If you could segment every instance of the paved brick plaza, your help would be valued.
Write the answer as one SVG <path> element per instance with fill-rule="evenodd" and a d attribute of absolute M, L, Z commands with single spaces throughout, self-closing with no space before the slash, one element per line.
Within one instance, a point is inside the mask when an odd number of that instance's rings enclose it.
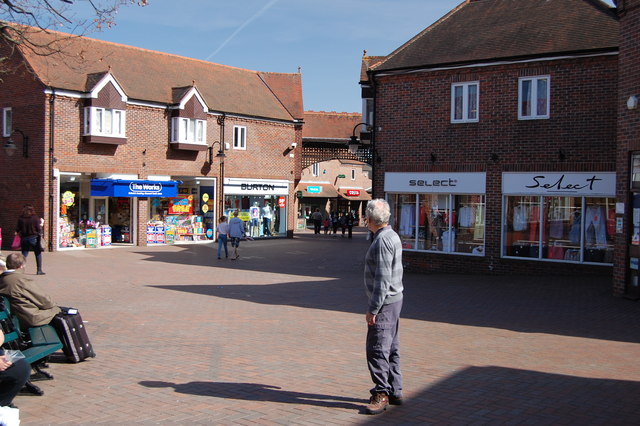
<path fill-rule="evenodd" d="M 56 380 L 39 383 L 45 396 L 17 396 L 23 425 L 62 424 L 406 424 L 640 424 L 640 303 L 611 297 L 609 280 L 598 277 L 563 278 L 497 277 L 407 274 L 401 340 L 407 404 L 374 417 L 362 414 L 370 383 L 364 357 L 365 304 L 361 273 L 367 243 L 364 232 L 357 232 L 353 240 L 303 234 L 292 240 L 243 242 L 240 261 L 217 260 L 211 244 L 161 247 L 137 247 L 45 253 L 45 276 L 38 278 L 59 304 L 80 308 L 98 356 L 79 365 L 51 362 L 50 369 Z M 31 253 L 27 273 L 36 273 Z"/>

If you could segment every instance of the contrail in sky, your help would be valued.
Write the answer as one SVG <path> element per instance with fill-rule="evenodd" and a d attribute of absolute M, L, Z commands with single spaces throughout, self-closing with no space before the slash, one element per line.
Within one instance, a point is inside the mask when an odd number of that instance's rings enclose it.
<path fill-rule="evenodd" d="M 246 21 L 235 30 L 215 51 L 208 56 L 205 60 L 209 60 L 213 57 L 220 51 L 239 33 L 247 26 L 263 14 L 279 0 L 270 0 L 264 7 Z"/>

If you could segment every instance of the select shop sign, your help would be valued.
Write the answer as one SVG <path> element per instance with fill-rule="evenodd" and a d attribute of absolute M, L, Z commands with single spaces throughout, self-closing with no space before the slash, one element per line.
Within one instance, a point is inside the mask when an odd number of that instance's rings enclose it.
<path fill-rule="evenodd" d="M 484 194 L 486 191 L 486 173 L 451 173 L 447 172 L 419 173 L 402 173 L 390 172 L 385 174 L 385 183 L 384 188 L 385 192 L 398 193 L 449 193 L 472 194 Z"/>
<path fill-rule="evenodd" d="M 540 172 L 538 173 L 502 173 L 502 194 L 538 195 L 559 196 L 616 196 L 616 172 Z"/>

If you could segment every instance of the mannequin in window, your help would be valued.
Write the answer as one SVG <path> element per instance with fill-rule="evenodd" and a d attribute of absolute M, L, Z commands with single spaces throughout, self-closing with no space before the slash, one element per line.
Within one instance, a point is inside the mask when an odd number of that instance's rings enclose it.
<path fill-rule="evenodd" d="M 272 211 L 269 203 L 267 202 L 265 205 L 262 209 L 263 236 L 270 236 L 272 235 L 271 231 L 271 227 Z"/>
<path fill-rule="evenodd" d="M 258 237 L 260 233 L 259 225 L 260 215 L 260 210 L 258 202 L 254 202 L 250 209 L 250 235 L 253 237 Z"/>

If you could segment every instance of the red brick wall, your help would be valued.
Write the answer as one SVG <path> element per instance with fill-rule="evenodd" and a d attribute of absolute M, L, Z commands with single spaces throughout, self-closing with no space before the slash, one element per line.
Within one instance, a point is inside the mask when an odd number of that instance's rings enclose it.
<path fill-rule="evenodd" d="M 480 273 L 574 273 L 577 268 L 583 271 L 611 274 L 611 267 L 570 265 L 500 258 L 501 228 L 501 173 L 508 171 L 615 171 L 617 56 L 613 55 L 579 59 L 572 59 L 427 72 L 376 78 L 376 147 L 383 162 L 375 166 L 375 194 L 383 194 L 384 172 L 470 171 L 487 173 L 486 257 L 480 258 L 461 256 L 406 252 L 405 258 L 411 269 Z M 517 120 L 518 77 L 549 74 L 551 81 L 550 120 Z M 480 119 L 478 123 L 450 124 L 451 82 L 480 81 Z M 561 161 L 558 153 L 561 148 L 567 157 Z M 492 162 L 490 154 L 497 154 L 498 160 Z M 431 152 L 437 160 L 432 163 Z"/>
<path fill-rule="evenodd" d="M 628 249 L 631 233 L 630 223 L 632 218 L 629 189 L 630 181 L 630 160 L 632 151 L 640 151 L 640 108 L 633 110 L 628 110 L 626 104 L 628 98 L 632 95 L 640 96 L 640 0 L 626 0 L 624 9 L 620 15 L 621 34 L 620 43 L 619 74 L 617 104 L 618 111 L 617 152 L 617 188 L 618 202 L 626 204 L 626 212 L 624 216 L 624 232 L 617 237 L 613 281 L 615 295 L 624 295 L 628 274 L 628 266 L 629 262 Z"/>

